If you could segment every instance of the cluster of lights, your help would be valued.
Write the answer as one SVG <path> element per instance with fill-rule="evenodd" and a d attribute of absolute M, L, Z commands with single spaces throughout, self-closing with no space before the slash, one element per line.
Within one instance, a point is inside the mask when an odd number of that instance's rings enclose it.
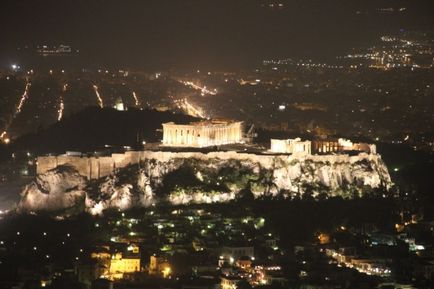
<path fill-rule="evenodd" d="M 327 254 L 337 261 L 343 261 L 344 266 L 346 267 L 354 269 L 361 273 L 368 274 L 366 275 L 386 276 L 390 276 L 391 272 L 391 270 L 387 268 L 381 267 L 376 267 L 375 264 L 367 263 L 369 262 L 364 262 L 360 264 L 351 262 L 352 261 L 344 261 L 345 260 L 345 256 L 343 254 L 339 253 L 334 250 L 328 249 Z"/>
<path fill-rule="evenodd" d="M 262 62 L 264 66 L 271 65 L 294 65 L 304 67 L 313 67 L 322 68 L 337 69 L 341 69 L 345 67 L 341 65 L 332 65 L 324 63 L 312 63 L 312 59 L 311 61 L 310 59 L 305 61 L 301 60 L 296 63 L 291 59 L 287 58 L 289 59 L 271 60 L 265 60 Z M 278 68 L 273 66 L 273 70 L 278 70 Z"/>
<path fill-rule="evenodd" d="M 288 59 L 270 60 L 265 60 L 263 61 L 263 65 L 286 65 L 293 64 L 293 60 L 289 58 Z"/>
<path fill-rule="evenodd" d="M 326 68 L 333 69 L 342 69 L 345 67 L 341 65 L 330 65 L 323 63 L 297 63 L 297 66 L 308 67 Z"/>
<path fill-rule="evenodd" d="M 432 50 L 431 45 L 426 43 L 388 36 L 382 36 L 381 40 L 387 44 L 387 46 L 375 47 L 369 48 L 370 52 L 351 54 L 344 57 L 345 58 L 372 60 L 376 63 L 371 65 L 368 67 L 374 68 L 387 70 L 387 69 L 404 67 L 421 68 L 421 66 L 413 62 L 410 57 L 415 54 L 432 56 Z M 432 67 L 432 65 L 428 65 L 427 67 Z"/>

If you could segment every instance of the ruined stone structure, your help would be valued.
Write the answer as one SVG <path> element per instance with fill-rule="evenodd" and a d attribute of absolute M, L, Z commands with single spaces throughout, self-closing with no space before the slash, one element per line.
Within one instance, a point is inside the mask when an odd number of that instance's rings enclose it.
<path fill-rule="evenodd" d="M 388 190 L 392 184 L 388 170 L 380 155 L 361 152 L 357 154 L 332 154 L 316 155 L 253 153 L 230 151 L 215 151 L 206 153 L 198 151 L 132 151 L 103 157 L 90 156 L 54 156 L 38 158 L 38 177 L 24 189 L 18 208 L 24 212 L 30 212 L 47 209 L 56 211 L 64 209 L 79 212 L 85 209 L 92 214 L 101 214 L 105 209 L 112 208 L 123 210 L 138 206 L 148 207 L 160 201 L 178 204 L 227 202 L 236 199 L 239 193 L 248 186 L 255 199 L 266 196 L 289 198 L 299 197 L 307 192 L 313 196 L 324 194 L 349 198 L 360 196 L 370 188 Z M 165 187 L 166 177 L 172 173 L 179 177 L 185 176 L 185 171 L 194 175 L 199 185 L 182 185 L 171 188 L 167 195 L 158 193 Z M 216 176 L 224 176 L 226 189 L 221 190 L 209 185 L 208 181 Z M 126 170 L 120 169 L 129 166 Z"/>
<path fill-rule="evenodd" d="M 70 166 L 77 170 L 80 174 L 88 179 L 97 179 L 109 175 L 116 169 L 125 167 L 131 164 L 137 164 L 140 160 L 140 154 L 137 152 L 127 152 L 124 154 L 120 154 L 116 153 L 109 156 L 91 156 L 71 155 L 67 154 L 55 156 L 41 156 L 37 158 L 37 174 L 41 174 L 47 171 L 63 165 Z"/>
<path fill-rule="evenodd" d="M 18 205 L 19 210 L 30 212 L 49 209 L 55 211 L 64 210 L 80 212 L 85 209 L 92 214 L 101 214 L 105 209 L 112 208 L 123 210 L 137 206 L 150 206 L 161 201 L 177 204 L 225 202 L 236 199 L 237 194 L 249 187 L 254 198 L 266 196 L 290 198 L 298 197 L 309 190 L 309 194 L 323 194 L 347 197 L 349 193 L 362 195 L 366 187 L 374 189 L 384 188 L 388 190 L 392 183 L 387 168 L 373 145 L 362 143 L 356 143 L 343 139 L 328 141 L 304 141 L 298 138 L 284 140 L 272 139 L 270 151 L 247 150 L 245 145 L 242 151 L 184 149 L 169 149 L 130 151 L 108 155 L 88 155 L 77 152 L 70 152 L 56 156 L 42 156 L 37 159 L 37 178 L 23 190 L 21 201 Z M 181 125 L 170 123 L 163 124 L 163 146 L 174 147 L 205 147 L 243 142 L 242 122 L 212 120 Z M 199 185 L 178 185 L 167 194 L 158 192 L 164 187 L 167 175 L 173 173 L 183 178 L 185 173 L 178 175 L 181 170 L 186 170 L 195 177 Z M 121 254 L 112 258 L 111 272 L 133 272 L 137 270 L 137 260 L 124 258 Z M 205 180 L 214 179 L 216 175 L 225 175 L 224 189 L 216 189 Z"/>
<path fill-rule="evenodd" d="M 318 153 L 322 154 L 335 153 L 340 153 L 352 151 L 363 152 L 371 154 L 376 154 L 376 144 L 360 143 L 354 143 L 350 140 L 341 138 L 333 140 L 325 140 L 303 141 L 299 138 L 294 139 L 271 139 L 270 152 L 275 153 L 302 154 L 307 154 Z"/>
<path fill-rule="evenodd" d="M 311 148 L 312 146 L 311 141 L 301 141 L 300 137 L 295 139 L 286 139 L 282 140 L 278 139 L 271 139 L 271 143 L 270 152 L 277 153 L 303 154 L 311 154 Z"/>
<path fill-rule="evenodd" d="M 286 161 L 289 156 L 295 159 L 310 159 L 314 161 L 325 161 L 329 163 L 337 162 L 353 162 L 359 158 L 381 158 L 376 152 L 375 145 L 360 143 L 353 143 L 349 140 L 341 139 L 334 141 L 303 141 L 299 138 L 282 140 L 272 138 L 270 152 L 279 154 L 278 156 L 261 153 L 251 153 L 231 151 L 217 151 L 208 153 L 196 152 L 138 151 L 130 151 L 123 153 L 115 153 L 109 156 L 89 156 L 74 152 L 68 152 L 64 155 L 52 156 L 42 156 L 37 158 L 37 175 L 42 174 L 63 165 L 71 166 L 82 176 L 89 180 L 104 177 L 109 175 L 119 168 L 123 168 L 132 164 L 138 164 L 149 159 L 153 159 L 163 162 L 176 158 L 186 159 L 193 158 L 206 160 L 213 159 L 227 160 L 232 159 L 253 161 L 259 163 L 265 167 L 269 166 L 278 158 Z M 226 144 L 238 143 L 242 142 L 242 122 L 224 121 L 208 121 L 191 123 L 187 125 L 180 125 L 172 123 L 163 123 L 163 145 L 175 147 L 202 147 Z M 346 151 L 358 151 L 359 155 L 355 158 L 350 158 Z M 312 156 L 312 151 L 321 154 Z M 329 154 L 336 152 L 340 155 Z"/>
<path fill-rule="evenodd" d="M 238 121 L 216 120 L 209 121 L 195 122 L 188 124 L 176 124 L 172 122 L 163 124 L 163 140 L 162 142 L 164 146 L 181 147 L 204 147 L 240 143 L 243 141 L 243 128 L 242 130 L 243 122 Z"/>
<path fill-rule="evenodd" d="M 328 140 L 316 140 L 312 141 L 312 153 L 320 153 L 324 154 L 331 153 L 339 153 L 349 151 L 356 151 L 368 153 L 372 154 L 376 154 L 376 144 L 360 143 L 354 143 L 350 140 L 339 138 L 340 139 Z"/>
<path fill-rule="evenodd" d="M 286 160 L 290 159 L 299 160 L 310 160 L 314 162 L 325 162 L 334 163 L 345 162 L 352 163 L 363 159 L 374 160 L 381 159 L 380 155 L 374 154 L 361 153 L 355 156 L 350 156 L 347 154 L 331 155 L 310 155 L 306 154 L 302 155 L 265 155 L 250 153 L 242 153 L 234 151 L 222 151 L 206 153 L 198 152 L 176 152 L 154 151 L 129 151 L 122 154 L 113 154 L 110 156 L 97 157 L 99 156 L 69 156 L 65 155 L 53 156 L 42 156 L 37 158 L 37 174 L 43 174 L 62 165 L 66 165 L 74 168 L 80 175 L 89 179 L 96 179 L 110 175 L 117 169 L 148 160 L 153 159 L 163 162 L 168 162 L 174 159 L 188 159 L 192 158 L 206 160 L 212 159 L 229 160 L 233 159 L 250 161 L 259 163 L 264 167 L 269 167 L 273 165 L 277 159 Z"/>

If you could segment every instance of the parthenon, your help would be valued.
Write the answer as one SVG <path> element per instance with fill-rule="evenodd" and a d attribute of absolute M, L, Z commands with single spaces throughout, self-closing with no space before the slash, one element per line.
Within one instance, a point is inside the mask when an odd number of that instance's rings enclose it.
<path fill-rule="evenodd" d="M 193 122 L 188 124 L 176 124 L 172 122 L 166 123 L 163 124 L 163 146 L 182 147 L 204 147 L 229 144 L 240 143 L 242 142 L 243 132 L 243 122 L 239 121 L 219 120 L 210 120 L 208 121 Z"/>

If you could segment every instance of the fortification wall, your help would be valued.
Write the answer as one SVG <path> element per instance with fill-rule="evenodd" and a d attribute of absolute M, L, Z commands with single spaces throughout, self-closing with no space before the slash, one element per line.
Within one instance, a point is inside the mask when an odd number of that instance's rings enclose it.
<path fill-rule="evenodd" d="M 68 165 L 73 167 L 83 176 L 90 178 L 90 168 L 91 170 L 90 163 L 90 159 L 88 158 L 84 158 L 72 156 L 71 156 L 62 155 L 57 157 L 57 164 L 58 166 L 63 165 Z"/>
<path fill-rule="evenodd" d="M 99 177 L 101 177 L 109 175 L 114 171 L 115 167 L 115 159 L 114 161 L 113 157 L 100 157 L 102 158 L 98 158 L 99 164 Z"/>
<path fill-rule="evenodd" d="M 110 156 L 98 157 L 89 157 L 69 156 L 63 155 L 38 157 L 37 173 L 42 174 L 61 165 L 68 165 L 73 167 L 83 176 L 89 179 L 97 179 L 111 174 L 115 169 L 125 167 L 132 164 L 138 164 L 141 160 L 154 159 L 160 162 L 168 162 L 174 159 L 188 159 L 192 158 L 202 160 L 216 159 L 225 160 L 244 160 L 259 164 L 265 168 L 272 168 L 276 162 L 283 162 L 288 164 L 294 161 L 306 161 L 330 163 L 330 164 L 339 163 L 354 163 L 363 160 L 378 162 L 381 156 L 376 154 L 361 153 L 355 156 L 350 156 L 346 154 L 336 155 L 271 155 L 264 154 L 264 155 L 248 153 L 241 153 L 234 151 L 224 151 L 206 153 L 194 152 L 177 152 L 155 151 L 130 151 L 123 154 L 114 154 Z"/>
<path fill-rule="evenodd" d="M 37 162 L 36 173 L 39 174 L 45 173 L 45 172 L 55 168 L 57 167 L 57 156 L 40 156 L 42 157 L 38 157 Z"/>
<path fill-rule="evenodd" d="M 98 179 L 100 175 L 100 168 L 99 170 L 100 164 L 99 159 L 95 158 L 89 158 L 89 176 L 86 178 L 91 179 Z M 79 172 L 82 176 L 82 172 L 79 171 Z"/>

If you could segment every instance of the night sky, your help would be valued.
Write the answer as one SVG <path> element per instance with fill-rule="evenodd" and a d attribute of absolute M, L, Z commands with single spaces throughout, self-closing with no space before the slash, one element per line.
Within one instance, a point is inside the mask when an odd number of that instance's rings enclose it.
<path fill-rule="evenodd" d="M 434 4 L 432 0 L 403 1 L 399 0 L 380 1 L 342 0 L 264 0 L 196 1 L 106 0 L 10 0 L 1 2 L 0 15 L 0 62 L 5 63 L 16 48 L 26 45 L 57 44 L 65 43 L 80 49 L 83 56 L 87 55 L 93 61 L 123 63 L 129 65 L 165 67 L 187 67 L 202 66 L 212 68 L 232 68 L 255 64 L 265 58 L 280 57 L 333 57 L 346 52 L 353 47 L 373 45 L 381 34 L 420 29 L 428 31 L 433 29 Z M 404 12 L 382 13 L 377 10 L 390 7 L 396 10 L 402 7 L 406 8 Z M 284 8 L 278 9 L 268 7 L 270 3 L 282 3 Z"/>

